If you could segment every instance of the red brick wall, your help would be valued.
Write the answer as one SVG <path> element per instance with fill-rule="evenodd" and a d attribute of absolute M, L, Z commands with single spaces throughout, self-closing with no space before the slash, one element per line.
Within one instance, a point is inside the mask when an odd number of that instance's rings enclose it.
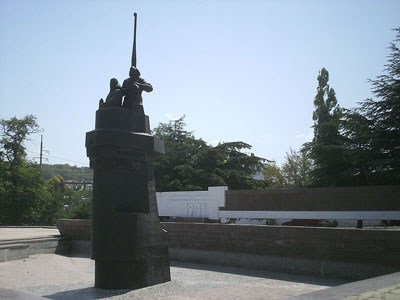
<path fill-rule="evenodd" d="M 219 209 L 222 211 L 321 211 L 396 211 L 400 210 L 400 186 L 373 186 L 371 187 L 351 187 L 317 188 L 276 189 L 266 190 L 230 190 L 226 191 L 226 203 L 225 207 Z"/>
<path fill-rule="evenodd" d="M 228 252 L 245 253 L 261 255 L 272 255 L 296 258 L 303 258 L 328 261 L 375 264 L 400 267 L 400 230 L 378 229 L 317 228 L 303 227 L 269 226 L 239 225 L 209 224 L 174 223 L 162 223 L 162 228 L 168 231 L 168 247 Z"/>

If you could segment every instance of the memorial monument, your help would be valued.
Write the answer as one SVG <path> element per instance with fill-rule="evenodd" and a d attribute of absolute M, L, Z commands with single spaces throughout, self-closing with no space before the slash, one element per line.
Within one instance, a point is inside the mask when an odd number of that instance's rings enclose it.
<path fill-rule="evenodd" d="M 144 113 L 142 99 L 142 91 L 151 92 L 153 87 L 140 77 L 140 73 L 136 66 L 136 32 L 137 16 L 135 12 L 134 19 L 134 37 L 131 67 L 129 71 L 129 78 L 125 80 L 121 86 L 114 77 L 110 82 L 110 91 L 105 101 L 101 98 L 96 115 L 95 130 L 86 133 L 86 141 L 87 155 L 90 159 L 90 166 L 93 170 L 93 192 L 92 243 L 91 258 L 95 260 L 95 287 L 106 289 L 135 289 L 165 282 L 170 280 L 170 273 L 167 246 L 162 244 L 162 233 L 158 215 L 153 168 L 153 157 L 164 153 L 164 145 L 162 141 L 150 135 L 149 118 Z"/>

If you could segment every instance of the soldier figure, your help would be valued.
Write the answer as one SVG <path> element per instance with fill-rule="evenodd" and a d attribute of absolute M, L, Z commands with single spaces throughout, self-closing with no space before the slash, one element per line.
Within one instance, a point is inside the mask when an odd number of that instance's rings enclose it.
<path fill-rule="evenodd" d="M 110 91 L 107 97 L 105 102 L 106 106 L 120 106 L 122 105 L 122 101 L 123 93 L 117 79 L 116 78 L 112 78 L 110 81 Z"/>
<path fill-rule="evenodd" d="M 142 99 L 142 91 L 151 92 L 153 89 L 152 85 L 148 83 L 142 78 L 140 76 L 140 72 L 136 67 L 132 66 L 129 73 L 129 78 L 124 81 L 122 87 L 122 91 L 125 96 L 124 98 L 123 107 L 126 108 L 131 109 L 137 112 L 144 114 Z"/>

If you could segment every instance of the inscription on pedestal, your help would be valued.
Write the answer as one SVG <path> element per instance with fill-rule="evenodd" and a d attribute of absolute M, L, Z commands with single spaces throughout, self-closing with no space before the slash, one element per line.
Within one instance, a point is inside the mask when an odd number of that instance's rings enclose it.
<path fill-rule="evenodd" d="M 96 158 L 94 158 L 94 157 L 90 159 L 90 168 L 95 169 L 99 169 L 108 170 L 119 169 L 128 170 L 138 172 L 145 172 L 146 166 L 145 162 L 143 162 L 127 158 L 104 157 Z"/>

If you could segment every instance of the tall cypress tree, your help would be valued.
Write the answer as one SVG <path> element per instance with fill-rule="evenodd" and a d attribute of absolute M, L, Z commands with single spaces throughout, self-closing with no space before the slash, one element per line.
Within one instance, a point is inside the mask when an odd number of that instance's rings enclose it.
<path fill-rule="evenodd" d="M 315 110 L 313 113 L 314 126 L 314 137 L 312 142 L 305 145 L 310 157 L 314 162 L 314 168 L 312 172 L 312 180 L 314 186 L 338 186 L 346 184 L 345 177 L 346 164 L 345 153 L 344 140 L 340 133 L 342 110 L 337 103 L 336 95 L 334 89 L 330 87 L 328 83 L 329 79 L 329 73 L 324 67 L 319 73 L 317 78 L 318 82 L 317 93 L 314 100 Z"/>

